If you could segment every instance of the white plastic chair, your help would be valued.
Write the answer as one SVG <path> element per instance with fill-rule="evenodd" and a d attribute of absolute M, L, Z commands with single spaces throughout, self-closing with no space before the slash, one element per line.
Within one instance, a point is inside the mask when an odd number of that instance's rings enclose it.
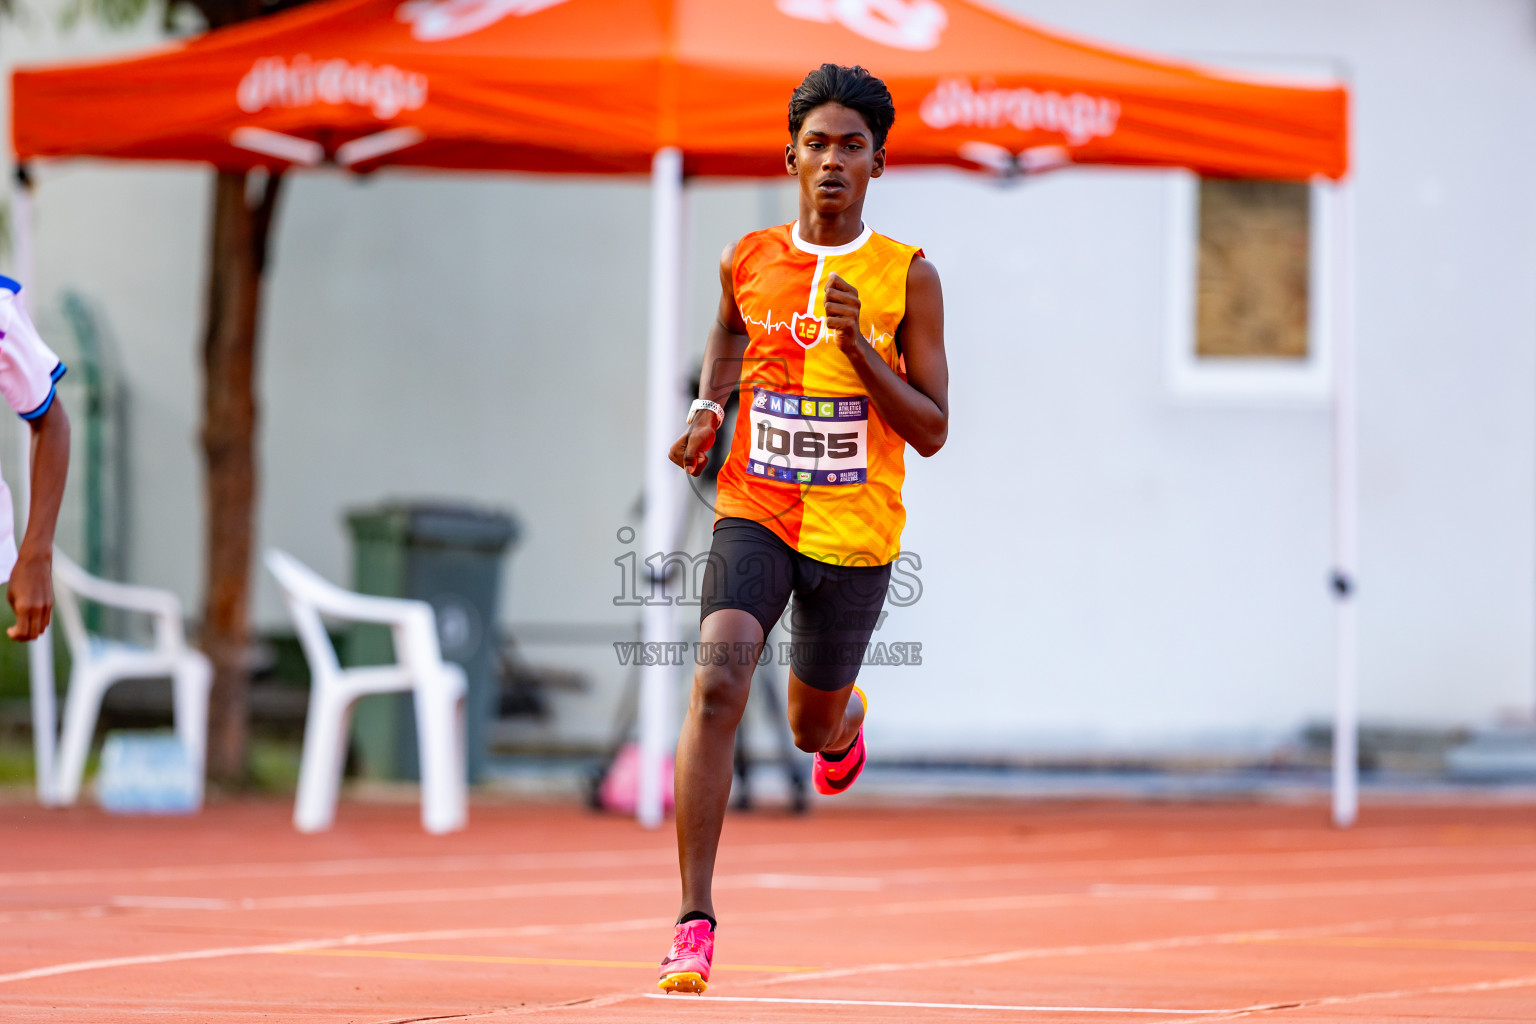
<path fill-rule="evenodd" d="M 269 548 L 264 557 L 268 568 L 281 586 L 311 671 L 311 688 L 294 819 L 295 828 L 304 833 L 327 829 L 333 823 L 347 746 L 350 709 L 356 698 L 366 695 L 410 690 L 414 697 L 422 788 L 422 825 L 430 833 L 444 833 L 463 828 L 467 819 L 467 766 L 464 725 L 466 679 L 460 666 L 442 659 L 433 611 L 427 602 L 356 594 L 335 586 L 284 552 Z M 321 618 L 390 625 L 397 664 L 342 669 Z"/>
<path fill-rule="evenodd" d="M 103 696 L 112 685 L 122 680 L 168 677 L 172 680 L 175 728 L 194 773 L 198 804 L 202 799 L 212 667 L 206 656 L 186 644 L 180 601 L 168 591 L 107 581 L 91 575 L 55 548 L 53 560 L 56 611 L 62 623 L 72 659 L 53 793 L 57 803 L 69 805 L 77 800 Z M 78 599 L 84 599 L 106 607 L 153 616 L 153 645 L 147 646 L 108 639 L 87 632 Z"/>

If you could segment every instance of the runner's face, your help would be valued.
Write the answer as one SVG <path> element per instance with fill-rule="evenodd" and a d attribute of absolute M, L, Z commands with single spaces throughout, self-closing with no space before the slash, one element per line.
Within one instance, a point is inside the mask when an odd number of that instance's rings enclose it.
<path fill-rule="evenodd" d="M 786 168 L 799 179 L 801 194 L 819 214 L 834 215 L 862 203 L 869 179 L 882 174 L 885 160 L 885 148 L 875 149 L 871 131 L 861 114 L 838 103 L 827 103 L 815 108 L 807 115 L 797 139 L 786 148 Z"/>

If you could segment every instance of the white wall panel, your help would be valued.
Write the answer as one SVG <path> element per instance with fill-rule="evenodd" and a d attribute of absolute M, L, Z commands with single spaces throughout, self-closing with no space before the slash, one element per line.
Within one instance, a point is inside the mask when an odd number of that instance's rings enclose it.
<path fill-rule="evenodd" d="M 1053 747 L 1139 748 L 1263 742 L 1329 710 L 1328 424 L 1324 408 L 1192 404 L 1169 393 L 1163 366 L 1170 194 L 1158 172 L 1066 171 L 1008 190 L 951 172 L 896 173 L 874 185 L 868 219 L 879 231 L 925 246 L 945 281 L 953 378 L 951 443 L 936 459 L 910 458 L 908 547 L 922 555 L 923 599 L 891 614 L 880 637 L 923 642 L 925 668 L 872 670 L 872 740 L 882 752 L 996 752 Z M 1147 49 L 1237 61 L 1338 62 L 1356 87 L 1363 711 L 1366 719 L 1466 724 L 1532 705 L 1536 559 L 1536 247 L 1536 21 L 1527 2 L 1424 0 L 1002 0 L 1045 23 Z M 327 173 L 295 178 L 280 214 L 263 341 L 261 542 L 282 545 L 337 579 L 349 572 L 343 510 L 387 497 L 454 496 L 516 510 L 527 529 L 508 573 L 508 620 L 625 624 L 629 613 L 613 607 L 619 526 L 637 522 L 647 208 L 645 183 L 384 173 L 364 183 Z M 118 340 L 132 387 L 135 484 L 130 562 L 136 580 L 175 588 L 194 608 L 201 583 L 198 354 L 209 172 L 204 169 L 81 164 L 39 168 L 37 294 L 75 287 L 100 303 Z M 736 184 L 696 187 L 691 198 L 690 344 L 697 353 L 714 310 L 715 261 L 730 238 L 788 213 L 785 186 Z M 27 26 L 0 36 L 4 64 L 139 45 L 150 35 L 58 34 L 45 6 Z M 622 672 L 615 664 L 592 697 L 566 703 L 565 737 L 600 737 Z M 281 623 L 281 609 L 263 582 L 257 613 L 264 626 Z"/>

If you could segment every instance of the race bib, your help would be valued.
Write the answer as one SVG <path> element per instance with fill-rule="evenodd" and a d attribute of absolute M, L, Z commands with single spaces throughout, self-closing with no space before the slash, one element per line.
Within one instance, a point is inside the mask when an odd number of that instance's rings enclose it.
<path fill-rule="evenodd" d="M 764 479 L 806 485 L 848 485 L 865 483 L 867 466 L 868 397 L 819 397 L 781 394 L 754 387 L 750 413 L 750 439 L 747 457 L 747 474 Z"/>

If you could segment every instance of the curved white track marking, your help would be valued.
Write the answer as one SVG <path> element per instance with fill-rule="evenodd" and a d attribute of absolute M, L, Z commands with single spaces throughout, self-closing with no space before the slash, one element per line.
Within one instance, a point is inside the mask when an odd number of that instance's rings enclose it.
<path fill-rule="evenodd" d="M 1506 990 L 1536 986 L 1536 974 L 1518 977 L 1475 982 L 1442 985 L 1413 989 L 1402 989 L 1320 997 L 1289 1002 L 1257 1005 L 1231 1011 L 1224 1016 L 1189 1017 L 1161 1022 L 1161 1024 L 1203 1024 L 1207 1021 L 1235 1019 L 1273 1012 L 1287 1012 L 1336 1005 L 1345 1005 L 1371 1001 Z"/>
<path fill-rule="evenodd" d="M 571 924 L 362 934 L 239 946 L 216 947 L 205 949 L 77 961 L 0 974 L 0 984 L 4 984 L 77 973 L 125 967 L 163 964 L 244 956 L 302 952 L 321 949 L 384 945 L 405 942 L 450 941 L 484 938 L 493 939 L 549 935 L 571 930 Z M 619 931 L 668 928 L 673 922 L 671 918 L 634 918 L 582 926 L 582 930 Z"/>
<path fill-rule="evenodd" d="M 701 999 L 675 999 L 677 1006 L 691 1003 L 705 1005 L 714 1002 L 815 1005 L 854 1007 L 873 1007 L 1067 1013 L 1106 1014 L 1142 1014 L 1165 1015 L 1169 1014 L 1202 1015 L 1207 1014 L 1222 1015 L 1236 1012 L 1229 1009 L 1210 1010 L 1173 1008 L 1100 1007 L 1086 1006 L 977 1004 L 847 999 L 717 996 L 711 996 Z M 645 998 L 671 999 L 668 993 L 644 993 Z"/>
<path fill-rule="evenodd" d="M 1439 985 L 1415 989 L 1392 990 L 1324 997 L 1302 1002 L 1303 1007 L 1338 1005 L 1385 999 L 1392 999 L 1432 995 L 1459 994 L 1473 992 L 1506 990 L 1536 986 L 1536 974 L 1517 977 L 1468 983 Z"/>
<path fill-rule="evenodd" d="M 88 960 L 54 964 L 0 975 L 0 984 L 115 968 L 336 948 L 385 945 L 398 943 L 512 938 L 554 935 L 572 931 L 587 933 L 665 929 L 674 922 L 669 918 L 630 918 L 606 922 L 444 930 L 357 934 L 335 937 Z M 1262 939 L 1334 934 L 1389 928 L 1446 926 L 1476 923 L 1499 914 L 1465 914 L 1407 919 L 1393 918 L 1322 926 L 1229 933 L 1107 945 L 1024 949 L 973 957 L 949 958 L 903 964 L 880 964 L 778 977 L 756 983 L 765 985 L 790 980 L 819 979 L 929 967 L 968 966 L 1054 956 L 1072 956 L 1246 942 Z M 743 922 L 847 916 L 847 908 L 828 908 L 820 915 L 794 911 L 767 912 L 738 915 Z"/>
<path fill-rule="evenodd" d="M 752 982 L 760 986 L 919 970 L 987 966 L 1036 959 L 1150 952 L 1214 945 L 1246 944 L 1269 939 L 1335 935 L 1389 928 L 1456 926 L 1474 923 L 1491 915 L 1457 914 L 1415 918 L 1398 918 L 1281 929 L 1266 929 L 1192 936 L 1181 936 L 1103 944 L 1085 944 L 1050 947 L 1028 947 L 982 954 L 936 958 L 917 961 L 878 963 L 781 976 Z"/>

